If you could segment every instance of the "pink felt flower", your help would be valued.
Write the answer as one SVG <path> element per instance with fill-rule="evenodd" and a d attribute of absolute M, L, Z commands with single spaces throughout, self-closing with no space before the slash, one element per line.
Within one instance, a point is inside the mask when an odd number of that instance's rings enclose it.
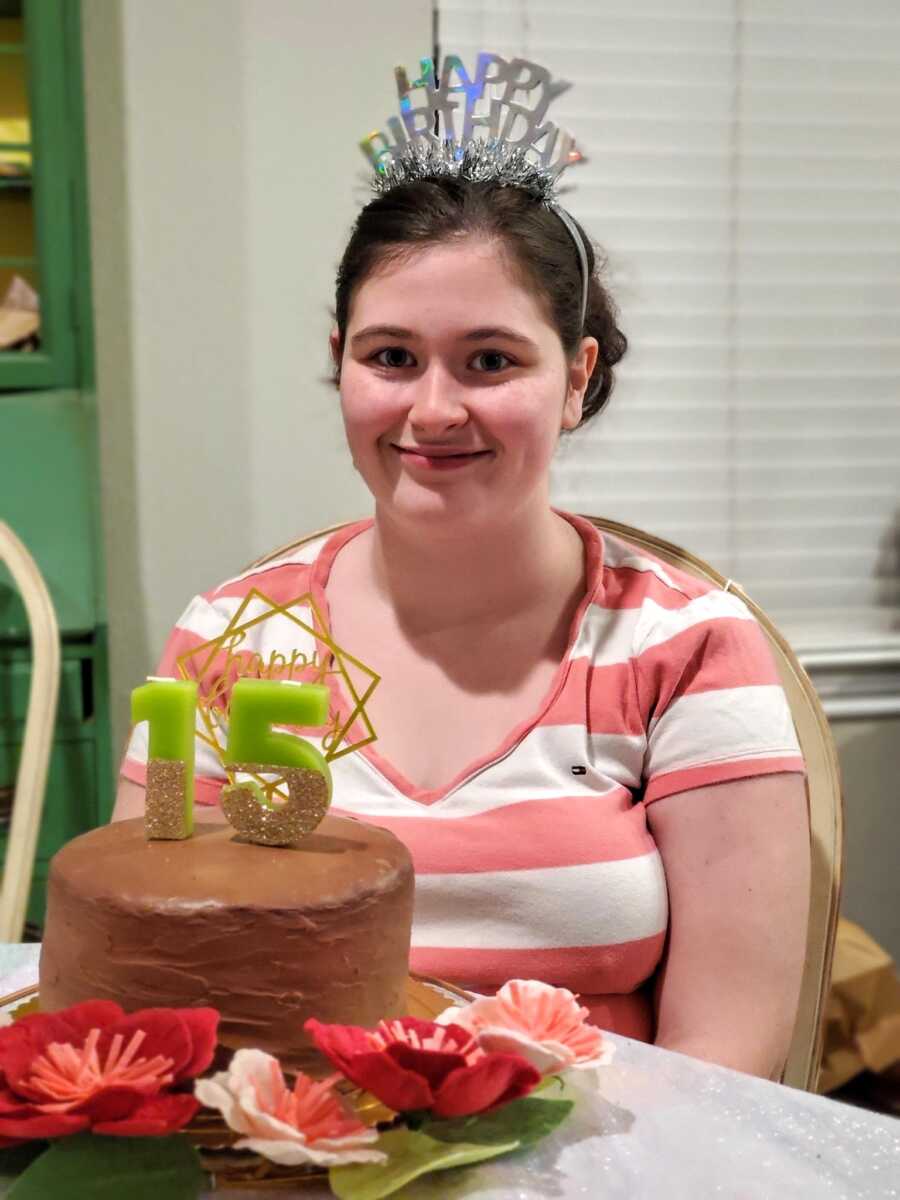
<path fill-rule="evenodd" d="M 337 1076 L 317 1082 L 302 1073 L 298 1074 L 293 1089 L 289 1091 L 277 1059 L 257 1049 L 240 1049 L 234 1055 L 227 1071 L 195 1082 L 195 1096 L 205 1105 L 219 1110 L 230 1128 L 245 1136 L 235 1144 L 237 1148 L 252 1150 L 270 1160 L 285 1166 L 312 1164 L 328 1167 L 353 1162 L 383 1163 L 387 1156 L 371 1146 L 378 1138 L 378 1132 L 360 1122 L 331 1088 Z"/>
<path fill-rule="evenodd" d="M 531 1062 L 544 1076 L 572 1067 L 591 1068 L 607 1064 L 613 1056 L 614 1046 L 601 1030 L 587 1023 L 588 1010 L 578 1004 L 576 996 L 567 989 L 532 980 L 512 980 L 499 989 L 495 996 L 480 998 L 461 1008 L 448 1008 L 436 1019 L 439 1024 L 460 1026 L 472 1034 L 484 1050 L 491 1052 L 515 1053 Z"/>

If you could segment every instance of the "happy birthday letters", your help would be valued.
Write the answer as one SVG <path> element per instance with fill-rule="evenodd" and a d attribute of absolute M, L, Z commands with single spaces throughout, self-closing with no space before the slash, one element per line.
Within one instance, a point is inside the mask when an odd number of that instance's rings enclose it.
<path fill-rule="evenodd" d="M 575 140 L 546 117 L 549 105 L 572 85 L 568 81 L 554 80 L 548 70 L 535 62 L 520 58 L 507 60 L 492 52 L 479 53 L 473 76 L 469 75 L 459 55 L 445 55 L 439 77 L 430 58 L 420 59 L 419 75 L 411 81 L 406 68 L 396 67 L 395 76 L 401 115 L 388 118 L 385 130 L 372 132 L 359 144 L 376 169 L 411 142 L 417 141 L 438 146 L 445 142 L 466 143 L 482 128 L 490 139 L 500 139 L 512 147 L 533 149 L 541 166 L 560 170 L 570 163 Z"/>

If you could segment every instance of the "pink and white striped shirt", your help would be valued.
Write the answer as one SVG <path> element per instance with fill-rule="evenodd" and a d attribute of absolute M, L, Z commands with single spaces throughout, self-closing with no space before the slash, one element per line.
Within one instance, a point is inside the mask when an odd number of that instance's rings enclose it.
<path fill-rule="evenodd" d="M 585 543 L 587 586 L 564 659 L 539 710 L 511 732 L 493 754 L 466 767 L 448 786 L 436 792 L 416 789 L 371 746 L 333 761 L 335 809 L 392 830 L 410 849 L 417 874 L 411 969 L 489 993 L 511 977 L 541 978 L 580 993 L 599 1023 L 634 1037 L 652 1038 L 652 1018 L 646 985 L 660 962 L 669 920 L 664 869 L 646 820 L 646 806 L 695 787 L 767 773 L 804 770 L 785 695 L 764 636 L 742 601 L 566 513 Z M 170 635 L 157 674 L 177 676 L 176 659 L 222 632 L 252 587 L 282 604 L 309 591 L 323 614 L 328 614 L 324 588 L 339 549 L 372 523 L 367 520 L 342 529 L 193 600 Z M 258 653 L 263 664 L 314 651 L 313 639 L 280 615 L 249 629 L 238 654 Z M 225 776 L 213 751 L 197 740 L 197 794 L 199 803 L 215 803 Z M 147 752 L 146 725 L 134 730 L 122 771 L 127 778 L 144 783 Z M 331 679 L 333 715 L 349 714 L 349 703 L 338 682 Z M 221 654 L 200 684 L 208 689 L 229 672 Z M 296 731 L 317 745 L 316 731 Z"/>

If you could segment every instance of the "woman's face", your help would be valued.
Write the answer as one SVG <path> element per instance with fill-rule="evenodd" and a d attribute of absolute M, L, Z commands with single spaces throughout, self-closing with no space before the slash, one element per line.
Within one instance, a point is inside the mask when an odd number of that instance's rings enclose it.
<path fill-rule="evenodd" d="M 580 419 L 582 397 L 598 351 L 595 339 L 585 338 L 573 364 L 567 363 L 560 339 L 533 294 L 510 275 L 501 246 L 482 240 L 468 240 L 419 250 L 375 272 L 358 287 L 352 302 L 341 363 L 341 400 L 347 438 L 355 462 L 383 513 L 402 520 L 441 516 L 470 525 L 508 516 L 522 507 L 547 506 L 550 464 L 561 428 L 574 428 Z"/>

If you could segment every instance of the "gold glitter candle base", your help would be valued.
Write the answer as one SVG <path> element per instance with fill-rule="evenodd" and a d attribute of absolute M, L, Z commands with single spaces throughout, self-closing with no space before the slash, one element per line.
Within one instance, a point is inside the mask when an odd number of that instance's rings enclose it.
<path fill-rule="evenodd" d="M 191 826 L 185 812 L 185 762 L 177 760 L 151 759 L 148 764 L 147 775 L 145 815 L 145 835 L 148 840 L 182 840 L 191 836 Z"/>
<path fill-rule="evenodd" d="M 302 768 L 278 767 L 277 771 L 281 774 L 287 784 L 289 799 L 278 807 L 270 808 L 263 801 L 261 789 L 253 783 L 233 784 L 223 788 L 221 801 L 224 814 L 233 827 L 248 840 L 262 845 L 281 846 L 294 845 L 316 829 L 326 814 L 330 803 L 328 781 L 320 772 Z M 231 770 L 257 774 L 274 771 L 272 767 L 259 764 L 231 764 Z"/>

